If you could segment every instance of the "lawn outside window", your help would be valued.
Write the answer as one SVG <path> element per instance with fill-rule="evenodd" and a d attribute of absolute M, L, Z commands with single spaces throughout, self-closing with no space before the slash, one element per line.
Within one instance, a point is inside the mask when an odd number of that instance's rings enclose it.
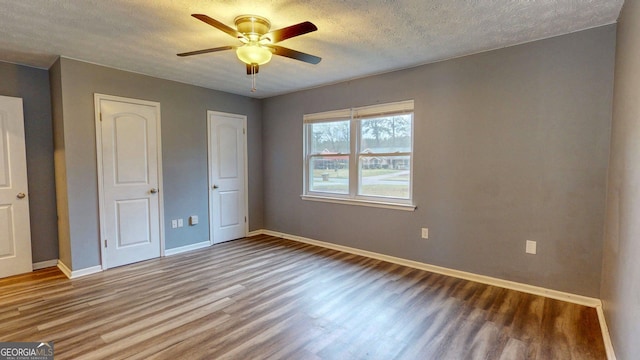
<path fill-rule="evenodd" d="M 412 201 L 413 118 L 413 100 L 304 115 L 304 191 L 302 198 L 306 200 L 324 201 L 410 210 L 416 209 Z"/>

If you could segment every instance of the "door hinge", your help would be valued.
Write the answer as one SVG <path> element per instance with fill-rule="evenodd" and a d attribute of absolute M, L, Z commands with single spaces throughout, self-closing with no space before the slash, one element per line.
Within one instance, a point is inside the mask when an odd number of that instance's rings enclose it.
<path fill-rule="evenodd" d="M 247 218 L 245 215 L 244 220 L 245 224 L 247 222 Z"/>
<path fill-rule="evenodd" d="M 243 134 L 246 134 L 245 128 L 243 128 Z"/>
<path fill-rule="evenodd" d="M 99 116 L 101 123 L 103 121 L 102 114 L 101 112 L 99 115 Z"/>
<path fill-rule="evenodd" d="M 107 248 L 108 247 L 107 243 L 107 239 L 105 239 L 104 242 L 104 247 Z"/>

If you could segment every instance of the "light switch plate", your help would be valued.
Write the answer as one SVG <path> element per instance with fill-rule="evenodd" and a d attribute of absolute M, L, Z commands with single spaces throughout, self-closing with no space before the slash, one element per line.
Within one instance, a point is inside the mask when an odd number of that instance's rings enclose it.
<path fill-rule="evenodd" d="M 184 225 L 183 219 L 181 218 L 177 220 L 178 226 L 179 227 L 183 227 Z"/>
<path fill-rule="evenodd" d="M 171 220 L 171 226 L 173 229 L 177 228 L 177 220 Z"/>

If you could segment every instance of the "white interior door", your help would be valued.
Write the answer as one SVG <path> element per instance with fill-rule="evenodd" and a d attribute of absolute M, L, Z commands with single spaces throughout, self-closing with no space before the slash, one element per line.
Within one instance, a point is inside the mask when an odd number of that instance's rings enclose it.
<path fill-rule="evenodd" d="M 246 116 L 208 111 L 209 149 L 209 159 L 210 229 L 212 242 L 217 243 L 245 237 L 247 232 L 247 211 L 246 162 L 245 158 L 246 150 Z"/>
<path fill-rule="evenodd" d="M 28 196 L 26 158 L 24 126 L 22 98 L 0 96 L 0 278 L 32 271 L 32 260 Z"/>
<path fill-rule="evenodd" d="M 160 108 L 158 103 L 100 95 L 96 95 L 96 106 L 98 111 L 100 140 L 98 149 L 101 184 L 101 225 L 103 257 L 103 268 L 123 265 L 161 256 L 160 222 L 161 204 L 160 194 L 159 141 Z"/>

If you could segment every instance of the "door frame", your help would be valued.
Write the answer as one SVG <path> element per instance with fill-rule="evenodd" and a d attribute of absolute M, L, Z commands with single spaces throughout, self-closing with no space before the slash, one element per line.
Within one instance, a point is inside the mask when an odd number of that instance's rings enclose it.
<path fill-rule="evenodd" d="M 106 251 L 104 251 L 104 241 L 106 238 L 106 232 L 104 224 L 106 224 L 105 215 L 105 205 L 103 175 L 102 148 L 102 132 L 100 106 L 101 100 L 107 100 L 123 102 L 140 105 L 151 106 L 155 108 L 157 119 L 156 127 L 157 145 L 157 163 L 158 188 L 159 216 L 160 256 L 163 257 L 165 252 L 164 215 L 163 187 L 162 170 L 161 122 L 161 111 L 159 102 L 136 99 L 96 93 L 94 93 L 95 126 L 96 130 L 96 143 L 97 165 L 99 212 L 99 234 L 100 232 L 99 246 L 101 257 L 102 270 L 108 269 Z"/>
<path fill-rule="evenodd" d="M 213 150 L 211 146 L 212 142 L 210 137 L 211 131 L 211 117 L 216 115 L 230 117 L 242 122 L 242 124 L 244 135 L 244 154 L 243 158 L 244 166 L 244 210 L 246 218 L 244 229 L 245 229 L 245 238 L 249 232 L 249 212 L 248 199 L 249 195 L 248 188 L 248 143 L 247 116 L 245 115 L 208 110 L 207 113 L 207 159 L 208 181 L 207 188 L 209 217 L 208 215 L 209 227 L 209 240 L 210 246 L 214 244 L 213 208 L 211 189 L 213 179 L 211 178 L 213 161 L 212 156 Z"/>

